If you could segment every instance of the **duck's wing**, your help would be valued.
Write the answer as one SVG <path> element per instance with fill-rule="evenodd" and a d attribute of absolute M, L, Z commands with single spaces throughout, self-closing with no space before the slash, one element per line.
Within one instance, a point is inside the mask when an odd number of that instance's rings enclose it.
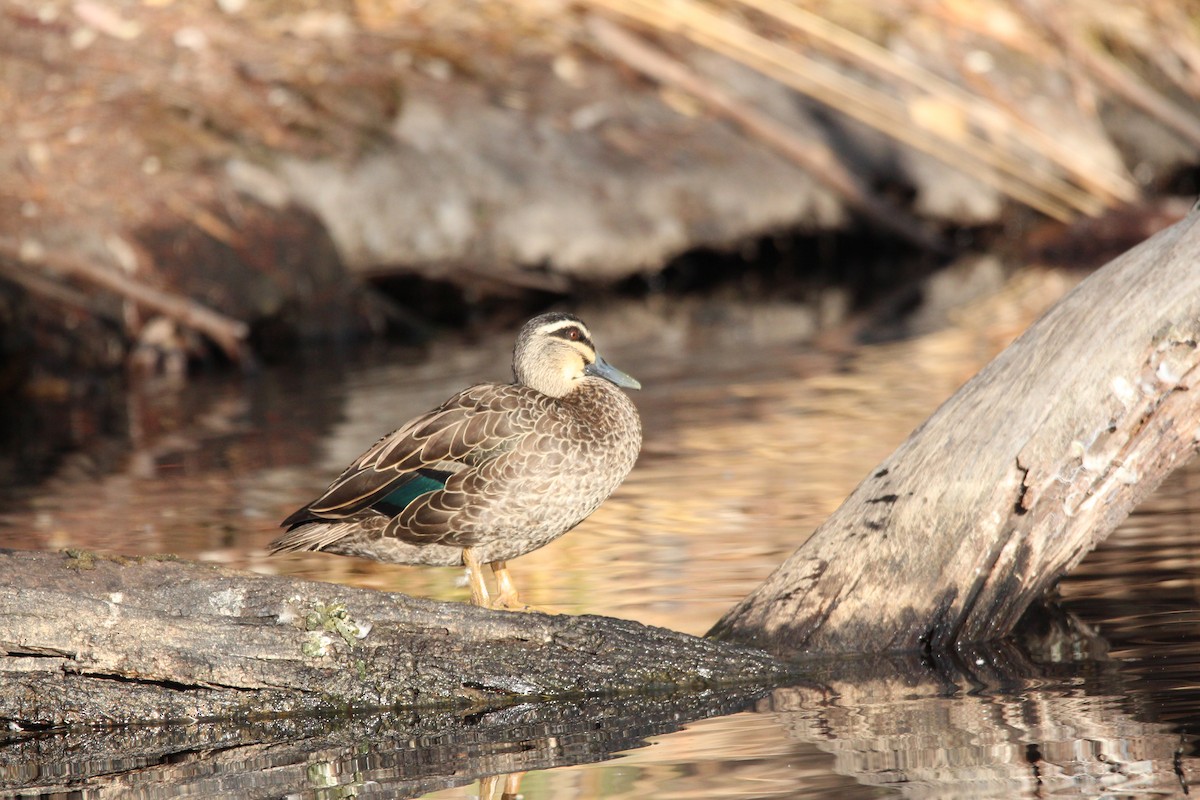
<path fill-rule="evenodd" d="M 387 516 L 395 516 L 418 496 L 444 488 L 447 479 L 456 472 L 477 466 L 509 450 L 532 429 L 530 416 L 520 411 L 528 408 L 532 391 L 520 386 L 483 384 L 465 390 L 446 401 L 442 406 L 416 418 L 378 441 L 343 472 L 322 495 L 285 519 L 280 525 L 291 528 L 310 522 L 345 520 L 356 516 L 369 509 Z"/>

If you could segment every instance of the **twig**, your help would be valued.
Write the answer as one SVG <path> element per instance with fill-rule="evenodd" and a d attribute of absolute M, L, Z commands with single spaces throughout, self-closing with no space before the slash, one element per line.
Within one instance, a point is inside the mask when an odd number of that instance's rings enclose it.
<path fill-rule="evenodd" d="M 248 362 L 249 356 L 244 344 L 250 330 L 246 323 L 226 316 L 183 296 L 146 285 L 116 271 L 75 257 L 58 253 L 24 253 L 19 244 L 9 237 L 1 237 L 0 242 L 0 258 L 15 265 L 36 268 L 45 272 L 75 278 L 115 293 L 143 307 L 164 315 L 206 336 L 218 345 L 232 360 L 243 364 Z M 42 293 L 43 287 L 36 282 L 24 281 L 28 289 Z"/>
<path fill-rule="evenodd" d="M 103 307 L 93 298 L 42 273 L 29 270 L 27 265 L 0 258 L 0 273 L 8 280 L 24 288 L 29 292 L 66 307 L 80 310 L 88 314 L 120 322 L 120 316 Z"/>
<path fill-rule="evenodd" d="M 733 96 L 684 65 L 604 19 L 591 15 L 586 22 L 592 35 L 608 52 L 628 65 L 659 82 L 673 86 L 698 98 L 786 156 L 812 174 L 818 181 L 841 197 L 846 203 L 883 227 L 922 248 L 944 251 L 945 243 L 923 223 L 866 192 L 853 175 L 844 168 L 830 149 L 821 142 L 803 140 L 778 122 L 751 105 Z"/>
<path fill-rule="evenodd" d="M 1083 64 L 1096 80 L 1127 102 L 1160 121 L 1194 146 L 1200 147 L 1200 119 L 1166 97 L 1110 56 L 1088 46 L 1069 30 L 1053 6 L 1044 6 L 1034 0 L 1020 0 L 1018 5 L 1027 15 L 1045 25 L 1051 36 L 1058 41 L 1070 57 Z"/>
<path fill-rule="evenodd" d="M 213 238 L 232 248 L 236 248 L 242 244 L 242 238 L 233 228 L 222 221 L 215 215 L 209 211 L 189 201 L 179 194 L 168 194 L 164 200 L 169 209 Z"/>

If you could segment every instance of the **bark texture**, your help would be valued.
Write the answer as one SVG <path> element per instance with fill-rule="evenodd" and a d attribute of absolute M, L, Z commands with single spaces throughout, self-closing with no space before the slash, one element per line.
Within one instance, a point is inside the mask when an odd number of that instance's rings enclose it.
<path fill-rule="evenodd" d="M 933 648 L 996 639 L 1009 633 L 1030 604 L 1104 538 L 1169 472 L 1195 454 L 1200 423 L 1200 397 L 1193 390 L 1200 375 L 1200 212 L 1191 215 L 1116 259 L 1082 283 L 950 399 L 855 490 L 843 505 L 758 589 L 729 612 L 711 631 L 716 637 L 759 646 L 777 653 L 875 651 Z"/>
<path fill-rule="evenodd" d="M 101 558 L 87 553 L 39 553 L 5 550 L 0 559 L 0 719 L 23 728 L 79 723 L 161 722 L 223 718 L 256 719 L 291 712 L 328 712 L 380 707 L 495 706 L 530 698 L 577 697 L 658 689 L 775 682 L 788 671 L 782 664 L 759 652 L 615 619 L 490 612 L 473 606 L 418 600 L 403 595 L 245 573 L 171 560 Z"/>

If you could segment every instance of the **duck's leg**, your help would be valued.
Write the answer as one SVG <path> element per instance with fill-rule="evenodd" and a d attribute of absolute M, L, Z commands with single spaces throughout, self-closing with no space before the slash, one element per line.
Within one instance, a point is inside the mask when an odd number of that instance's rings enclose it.
<path fill-rule="evenodd" d="M 520 796 L 519 787 L 524 774 L 523 772 L 509 774 L 505 779 L 500 800 L 517 800 Z"/>
<path fill-rule="evenodd" d="M 480 779 L 480 792 L 479 797 L 483 800 L 491 800 L 498 786 L 501 790 L 498 800 L 516 800 L 519 796 L 519 786 L 524 773 L 520 772 L 507 775 L 497 775 L 487 776 Z"/>
<path fill-rule="evenodd" d="M 468 569 L 468 579 L 473 604 L 486 608 L 492 606 L 481 565 L 471 547 L 463 549 L 463 561 Z"/>
<path fill-rule="evenodd" d="M 505 781 L 501 800 L 516 800 L 520 795 L 519 788 L 524 772 L 519 772 L 508 775 Z"/>
<path fill-rule="evenodd" d="M 503 608 L 513 610 L 524 610 L 529 607 L 520 601 L 517 590 L 508 571 L 506 561 L 493 561 L 490 566 L 496 579 L 498 594 L 493 604 L 493 608 Z"/>

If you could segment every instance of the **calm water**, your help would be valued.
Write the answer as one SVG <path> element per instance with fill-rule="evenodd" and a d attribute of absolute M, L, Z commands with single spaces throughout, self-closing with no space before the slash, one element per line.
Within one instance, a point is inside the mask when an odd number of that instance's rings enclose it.
<path fill-rule="evenodd" d="M 480 739 L 469 747 L 411 735 L 384 748 L 387 727 L 319 741 L 281 732 L 274 747 L 199 746 L 213 731 L 178 731 L 188 756 L 80 768 L 79 748 L 60 740 L 0 756 L 0 787 L 24 785 L 32 773 L 88 775 L 84 797 L 279 796 L 280 775 L 295 797 L 500 797 L 505 775 L 536 766 L 510 785 L 527 798 L 996 797 L 1135 797 L 1181 795 L 1197 768 L 1194 737 L 1200 730 L 1200 567 L 1192 546 L 1198 509 L 1195 470 L 1177 475 L 1061 587 L 1063 606 L 1101 636 L 1074 657 L 1000 648 L 917 665 L 899 659 L 820 665 L 811 683 L 758 695 L 640 700 L 628 709 L 522 708 L 481 725 Z M 898 344 L 850 349 L 835 335 L 802 347 L 803 315 L 781 305 L 747 319 L 656 323 L 663 309 L 613 308 L 584 312 L 609 360 L 641 379 L 646 389 L 635 396 L 647 429 L 643 455 L 631 478 L 592 518 L 569 535 L 511 565 L 524 600 L 557 613 L 601 613 L 700 634 L 767 575 L 907 433 L 1065 288 L 1066 280 L 1025 275 L 939 332 Z M 507 379 L 510 335 L 495 342 L 441 342 L 425 352 L 330 353 L 249 379 L 199 379 L 182 391 L 144 391 L 131 396 L 113 436 L 94 436 L 49 479 L 22 493 L 0 521 L 0 546 L 37 549 L 82 547 L 128 554 L 170 553 L 247 568 L 454 600 L 468 597 L 460 569 L 391 567 L 324 554 L 268 558 L 264 550 L 281 518 L 311 497 L 378 436 L 469 382 Z M 84 413 L 69 420 L 86 431 L 98 424 Z M 245 777 L 274 774 L 258 793 Z M 607 719 L 574 729 L 569 720 Z"/>

